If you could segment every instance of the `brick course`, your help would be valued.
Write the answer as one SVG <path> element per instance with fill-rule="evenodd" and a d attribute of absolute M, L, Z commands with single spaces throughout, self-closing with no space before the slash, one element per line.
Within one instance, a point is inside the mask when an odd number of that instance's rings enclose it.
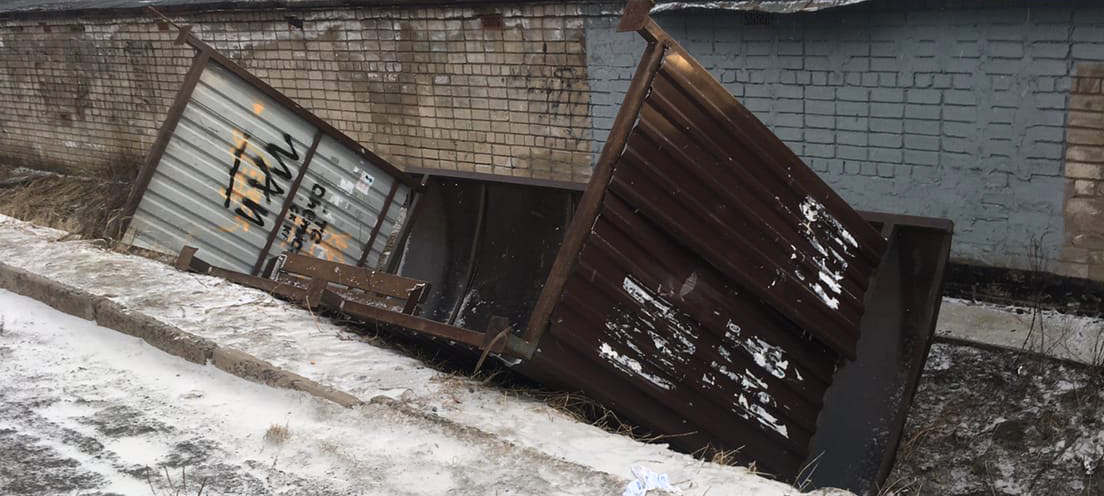
<path fill-rule="evenodd" d="M 1090 13 L 1104 11 L 1098 8 L 996 6 L 969 10 L 955 4 L 942 11 L 905 3 L 877 2 L 822 12 L 771 16 L 770 25 L 748 24 L 741 12 L 684 11 L 657 15 L 656 20 L 754 113 L 846 199 L 861 209 L 952 218 L 957 223 L 952 255 L 957 261 L 1020 268 L 1029 268 L 1032 239 L 1041 239 L 1049 270 L 1065 271 L 1063 252 L 1067 219 L 1063 160 L 1073 64 L 1078 57 L 1095 57 L 1094 51 L 1076 44 L 1104 47 Z M 620 101 L 627 85 L 619 73 L 637 60 L 644 44 L 635 34 L 612 34 L 616 22 L 596 8 L 587 33 L 592 92 L 609 94 L 603 100 Z M 595 136 L 601 138 L 616 106 L 594 105 Z M 1071 131 L 1071 140 L 1099 141 L 1095 135 Z M 1080 168 L 1075 174 L 1092 174 L 1097 171 Z"/>
<path fill-rule="evenodd" d="M 583 24 L 578 7 L 561 2 L 497 8 L 369 8 L 304 11 L 219 12 L 178 17 L 177 23 L 194 25 L 196 35 L 331 124 L 399 166 L 414 166 L 579 181 L 589 178 L 591 158 L 589 96 Z M 132 167 L 148 149 L 188 65 L 191 50 L 171 45 L 176 33 L 145 17 L 78 19 L 53 18 L 0 21 L 0 160 L 12 164 L 88 174 L 121 162 Z"/>

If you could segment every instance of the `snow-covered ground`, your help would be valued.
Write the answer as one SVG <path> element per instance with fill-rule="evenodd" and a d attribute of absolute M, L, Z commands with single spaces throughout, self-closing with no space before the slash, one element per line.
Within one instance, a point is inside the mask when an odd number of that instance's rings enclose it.
<path fill-rule="evenodd" d="M 117 400 L 138 401 L 129 407 L 182 432 L 226 426 L 227 432 L 211 431 L 207 434 L 233 460 L 259 480 L 277 476 L 264 466 L 276 459 L 275 471 L 292 474 L 293 483 L 275 482 L 271 487 L 310 487 L 310 481 L 342 482 L 357 474 L 359 484 L 387 484 L 389 494 L 444 494 L 443 486 L 457 494 L 496 494 L 487 481 L 463 479 L 459 474 L 472 471 L 515 484 L 509 494 L 619 494 L 637 464 L 666 475 L 685 495 L 767 495 L 798 494 L 789 486 L 759 477 L 742 468 L 701 462 L 660 445 L 643 443 L 581 423 L 543 403 L 517 398 L 476 381 L 441 373 L 408 356 L 360 341 L 331 322 L 258 291 L 234 285 L 217 278 L 184 273 L 156 261 L 109 251 L 85 241 L 61 241 L 65 233 L 0 216 L 0 261 L 101 296 L 227 347 L 238 349 L 298 374 L 366 400 L 381 396 L 396 399 L 430 419 L 440 418 L 517 452 L 493 456 L 491 447 L 465 446 L 472 442 L 415 417 L 400 417 L 401 410 L 374 404 L 351 412 L 315 402 L 298 393 L 271 390 L 228 377 L 210 367 L 194 366 L 147 349 L 147 358 L 111 355 L 100 362 L 116 371 L 117 383 L 101 388 Z M 291 455 L 256 454 L 262 445 L 259 438 L 269 425 L 287 423 L 302 444 L 307 436 L 320 441 Z M 60 358 L 67 342 L 73 355 L 55 362 L 77 370 L 98 350 L 72 333 L 41 343 L 42 354 L 54 349 Z M 153 361 L 160 360 L 189 371 L 194 379 L 146 383 Z M 180 386 L 204 377 L 224 382 L 211 386 L 221 392 L 200 392 L 203 402 L 188 408 L 192 386 Z M 69 425 L 83 424 L 79 419 L 96 413 L 90 410 L 69 410 L 63 405 L 56 408 L 70 417 Z M 77 333 L 129 340 L 84 323 L 97 331 Z M 40 326 L 30 326 L 14 335 L 30 340 Z M 47 381 L 65 392 L 68 374 Z M 342 461 L 330 455 L 311 459 L 314 451 L 348 454 Z M 291 459 L 302 460 L 303 473 L 282 464 Z M 98 348 L 105 353 L 126 348 L 113 342 Z M 22 302 L 7 310 L 19 313 L 30 304 Z M 147 394 L 160 408 L 139 402 Z M 0 383 L 9 384 L 20 379 L 4 376 Z M 147 451 L 147 463 L 160 460 Z M 135 383 L 149 389 L 126 389 Z M 48 371 L 30 369 L 29 376 Z M 847 494 L 828 490 L 818 494 Z M 297 449 L 291 440 L 285 450 Z M 480 489 L 463 493 L 469 485 Z"/>
<path fill-rule="evenodd" d="M 1104 320 L 1092 317 L 1065 314 L 1050 310 L 1043 310 L 1037 314 L 1030 308 L 1015 306 L 988 304 L 953 298 L 944 298 L 937 326 L 938 335 L 959 338 L 996 345 L 1012 349 L 1039 352 L 1053 357 L 1071 360 L 1091 365 L 1104 364 Z"/>
<path fill-rule="evenodd" d="M 352 410 L 300 393 L 250 383 L 211 367 L 197 365 L 164 353 L 139 340 L 59 312 L 36 301 L 0 289 L 0 412 L 0 494 L 196 494 L 204 483 L 204 494 L 378 494 L 383 495 L 616 494 L 625 483 L 619 478 L 426 419 L 403 414 L 385 405 L 365 405 Z M 290 434 L 285 441 L 266 440 L 265 433 L 273 426 L 285 426 Z"/>

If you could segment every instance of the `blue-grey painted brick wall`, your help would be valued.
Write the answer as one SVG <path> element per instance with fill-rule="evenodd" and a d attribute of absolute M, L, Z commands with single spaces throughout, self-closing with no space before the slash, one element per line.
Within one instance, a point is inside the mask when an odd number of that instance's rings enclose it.
<path fill-rule="evenodd" d="M 956 224 L 953 253 L 955 260 L 1026 269 L 1030 239 L 1041 236 L 1050 259 L 1059 257 L 1063 236 L 1064 179 L 1062 175 L 1066 112 L 1073 68 L 1076 60 L 1104 60 L 1104 8 L 994 8 L 948 11 L 866 9 L 862 7 L 776 16 L 770 26 L 746 25 L 742 12 L 682 12 L 656 15 L 658 22 L 834 188 L 857 208 L 951 218 Z M 601 148 L 645 44 L 635 33 L 615 33 L 617 16 L 594 11 L 588 20 L 587 43 L 596 157 Z"/>

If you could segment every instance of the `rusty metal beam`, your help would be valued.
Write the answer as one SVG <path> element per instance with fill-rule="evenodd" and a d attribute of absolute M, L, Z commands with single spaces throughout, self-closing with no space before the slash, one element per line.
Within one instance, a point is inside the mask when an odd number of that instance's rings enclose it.
<path fill-rule="evenodd" d="M 667 49 L 665 42 L 652 42 L 647 46 L 628 89 L 625 100 L 620 109 L 587 188 L 583 194 L 546 282 L 521 339 L 535 349 L 536 343 L 547 326 L 549 319 L 585 241 L 594 220 L 597 216 L 613 174 L 614 163 L 623 151 L 652 80 L 658 70 Z"/>

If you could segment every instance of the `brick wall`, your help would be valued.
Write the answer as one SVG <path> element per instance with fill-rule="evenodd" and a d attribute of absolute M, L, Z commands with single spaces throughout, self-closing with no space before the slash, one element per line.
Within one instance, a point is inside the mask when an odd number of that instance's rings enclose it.
<path fill-rule="evenodd" d="M 1066 177 L 1066 237 L 1063 249 L 1063 263 L 1069 267 L 1066 271 L 1099 280 L 1104 280 L 1104 191 L 1104 92 L 1101 85 L 1104 80 L 1104 63 L 1079 63 L 1077 67 L 1069 109 L 1069 131 L 1067 138 L 1065 173 Z"/>
<path fill-rule="evenodd" d="M 1089 276 L 1085 258 L 1074 264 L 1065 249 L 1067 216 L 1064 198 L 1063 156 L 1073 63 L 1104 55 L 1104 9 L 1000 7 L 970 10 L 902 8 L 900 2 L 873 2 L 856 7 L 770 17 L 770 25 L 748 23 L 754 19 L 737 12 L 682 12 L 656 15 L 659 22 L 832 186 L 857 208 L 952 218 L 957 223 L 952 256 L 958 261 L 1019 268 L 1031 267 L 1031 246 L 1040 242 L 1050 270 L 1079 277 Z M 614 34 L 616 5 L 591 9 L 587 33 L 596 142 L 603 140 L 644 44 L 635 33 Z"/>
<path fill-rule="evenodd" d="M 71 20 L 53 20 L 0 23 L 0 162 L 10 165 L 65 172 L 79 172 L 98 175 L 107 170 L 136 167 L 152 142 L 155 131 L 171 103 L 191 57 L 190 50 L 171 46 L 174 34 L 159 30 L 157 25 L 148 21 L 122 20 L 99 23 L 81 23 Z"/>
<path fill-rule="evenodd" d="M 562 2 L 473 8 L 371 8 L 212 13 L 177 17 L 177 23 L 194 25 L 193 33 L 328 122 L 399 166 L 415 166 L 581 181 L 590 177 L 591 131 L 583 22 L 577 7 Z M 0 162 L 87 174 L 118 163 L 135 164 L 149 147 L 187 67 L 190 51 L 170 44 L 176 34 L 146 17 L 77 19 L 54 17 L 0 21 Z"/>

